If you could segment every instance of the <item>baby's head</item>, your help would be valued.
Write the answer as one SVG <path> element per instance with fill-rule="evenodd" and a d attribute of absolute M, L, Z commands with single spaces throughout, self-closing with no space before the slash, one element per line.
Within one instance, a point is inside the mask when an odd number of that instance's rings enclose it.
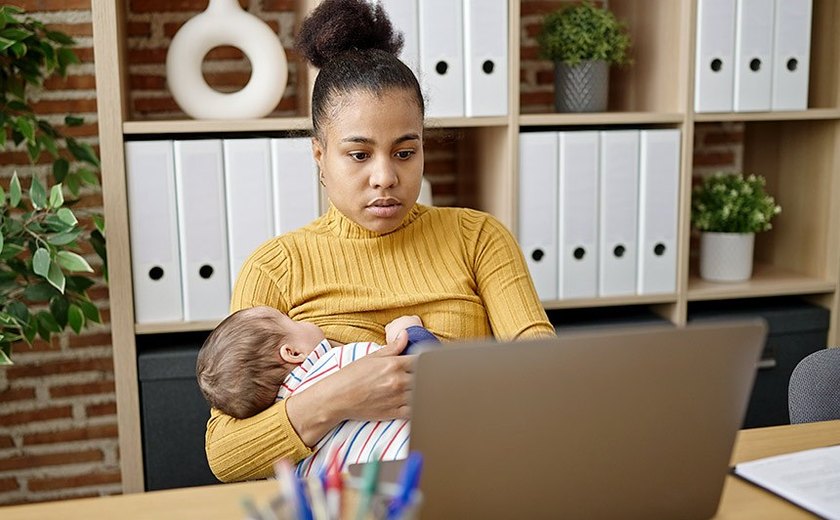
<path fill-rule="evenodd" d="M 323 332 L 314 324 L 294 321 L 276 309 L 262 306 L 241 310 L 229 316 L 218 325 L 204 343 L 198 354 L 196 371 L 199 387 L 210 405 L 233 417 L 240 418 L 250 417 L 266 409 L 275 402 L 279 388 L 287 374 L 301 363 L 324 338 Z"/>

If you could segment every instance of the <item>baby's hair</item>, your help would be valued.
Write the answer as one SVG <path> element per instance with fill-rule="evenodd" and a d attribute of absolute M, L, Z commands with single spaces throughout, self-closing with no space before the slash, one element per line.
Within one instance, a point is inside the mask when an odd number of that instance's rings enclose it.
<path fill-rule="evenodd" d="M 286 335 L 275 319 L 257 307 L 238 311 L 224 319 L 213 331 L 205 341 L 199 352 L 196 367 L 197 380 L 202 393 L 210 405 L 229 415 L 239 419 L 250 417 L 266 409 L 274 403 L 283 380 L 290 370 L 288 366 L 280 363 L 277 353 Z"/>
<path fill-rule="evenodd" d="M 324 0 L 303 22 L 295 44 L 300 53 L 317 68 L 321 69 L 316 79 L 312 96 L 312 118 L 315 137 L 321 137 L 322 122 L 329 118 L 331 110 L 337 107 L 337 96 L 356 90 L 366 91 L 378 96 L 389 89 L 402 89 L 410 92 L 414 95 L 422 116 L 425 111 L 423 96 L 417 79 L 409 68 L 397 58 L 403 44 L 403 34 L 395 32 L 380 2 L 373 4 L 365 0 Z"/>

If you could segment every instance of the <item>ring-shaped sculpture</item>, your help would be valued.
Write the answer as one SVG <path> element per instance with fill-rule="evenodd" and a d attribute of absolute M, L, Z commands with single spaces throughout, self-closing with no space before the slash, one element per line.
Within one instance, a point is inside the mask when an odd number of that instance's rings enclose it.
<path fill-rule="evenodd" d="M 187 21 L 174 36 L 167 54 L 166 66 L 168 86 L 177 104 L 190 116 L 197 119 L 240 119 L 261 118 L 268 114 L 276 107 L 283 95 L 287 81 L 288 69 L 285 52 L 277 36 L 266 23 L 241 8 L 237 0 L 211 0 L 206 10 Z M 252 71 L 250 80 L 241 90 L 231 93 L 218 92 L 207 84 L 202 73 L 202 63 L 206 54 L 212 49 L 224 45 L 232 46 L 241 50 L 251 62 Z"/>

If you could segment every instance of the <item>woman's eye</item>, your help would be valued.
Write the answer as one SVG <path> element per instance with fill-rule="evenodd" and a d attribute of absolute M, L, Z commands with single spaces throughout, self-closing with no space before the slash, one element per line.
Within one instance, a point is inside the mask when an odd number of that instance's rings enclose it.
<path fill-rule="evenodd" d="M 356 161 L 362 161 L 368 158 L 369 154 L 365 152 L 350 152 L 350 157 Z"/>
<path fill-rule="evenodd" d="M 394 155 L 400 159 L 407 159 L 414 155 L 415 152 L 412 150 L 402 150 L 404 151 L 399 151 Z"/>

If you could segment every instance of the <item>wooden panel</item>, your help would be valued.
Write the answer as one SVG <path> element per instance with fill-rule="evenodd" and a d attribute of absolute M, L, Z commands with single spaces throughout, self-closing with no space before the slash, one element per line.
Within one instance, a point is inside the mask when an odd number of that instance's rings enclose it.
<path fill-rule="evenodd" d="M 124 169 L 124 151 L 122 137 L 122 124 L 127 112 L 123 45 L 124 3 L 110 0 L 93 0 L 91 4 L 95 55 L 95 66 L 103 200 L 107 225 L 107 245 L 112 336 L 119 435 L 119 446 L 123 493 L 140 492 L 144 490 L 135 340 L 133 324 L 134 320 L 126 188 Z"/>
<path fill-rule="evenodd" d="M 527 114 L 519 116 L 519 125 L 524 126 L 586 126 L 668 124 L 682 123 L 685 117 L 682 113 L 674 112 L 606 112 L 604 113 L 567 113 L 545 114 Z"/>
<path fill-rule="evenodd" d="M 615 0 L 610 3 L 610 8 L 618 18 L 626 22 L 632 39 L 632 63 L 622 68 L 612 67 L 611 72 L 610 96 L 609 105 L 611 111 L 622 111 L 679 112 L 684 107 L 681 97 L 688 95 L 685 83 L 688 79 L 685 66 L 688 62 L 687 35 L 681 32 L 685 16 L 689 14 L 690 0 Z"/>
<path fill-rule="evenodd" d="M 837 123 L 832 121 L 810 121 L 812 122 L 750 123 L 745 126 L 744 172 L 764 175 L 767 179 L 767 189 L 782 207 L 782 213 L 773 220 L 773 230 L 756 235 L 756 260 L 823 280 L 829 280 L 827 261 L 829 229 L 837 226 L 828 220 L 832 201 L 832 183 L 837 165 L 835 148 L 837 141 Z"/>
<path fill-rule="evenodd" d="M 605 307 L 634 305 L 673 304 L 677 299 L 677 295 L 672 294 L 668 295 L 638 295 L 614 297 L 604 297 L 580 299 L 552 300 L 541 301 L 545 309 L 569 309 L 582 308 Z"/>
<path fill-rule="evenodd" d="M 459 196 L 460 203 L 493 214 L 510 229 L 514 229 L 513 198 L 513 176 L 514 168 L 511 162 L 511 148 L 509 144 L 507 127 L 490 127 L 465 130 L 464 135 L 459 151 L 459 168 L 458 172 Z"/>
<path fill-rule="evenodd" d="M 135 324 L 135 330 L 136 334 L 141 335 L 200 331 L 211 331 L 219 324 L 221 320 L 214 320 L 210 321 L 171 322 L 164 323 L 142 324 Z"/>
<path fill-rule="evenodd" d="M 743 112 L 721 113 L 703 113 L 694 115 L 694 120 L 698 122 L 729 122 L 752 121 L 773 121 L 796 120 L 829 120 L 840 119 L 840 110 L 832 108 L 818 108 L 805 111 L 765 112 Z"/>
<path fill-rule="evenodd" d="M 837 35 L 840 24 L 840 4 L 835 0 L 813 0 L 813 11 L 809 89 L 809 108 L 840 108 L 840 39 Z"/>
<path fill-rule="evenodd" d="M 703 280 L 695 273 L 691 274 L 688 284 L 688 300 L 691 301 L 744 298 L 834 292 L 838 286 L 836 281 L 811 276 L 770 264 L 755 263 L 751 279 L 744 282 L 730 283 L 716 283 Z"/>

